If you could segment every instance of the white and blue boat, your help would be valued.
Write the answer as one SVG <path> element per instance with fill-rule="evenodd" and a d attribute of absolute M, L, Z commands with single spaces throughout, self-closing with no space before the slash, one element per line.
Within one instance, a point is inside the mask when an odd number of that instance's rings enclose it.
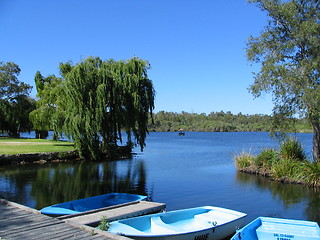
<path fill-rule="evenodd" d="M 111 222 L 110 227 L 108 231 L 113 233 L 135 239 L 147 239 L 176 240 L 180 239 L 187 240 L 218 239 L 222 239 L 235 233 L 236 229 L 244 226 L 246 214 L 239 212 L 223 208 L 208 206 L 173 211 L 162 213 L 153 214 L 137 217 Z"/>
<path fill-rule="evenodd" d="M 40 210 L 41 213 L 54 216 L 59 216 L 63 215 L 76 214 L 84 212 L 89 211 L 105 208 L 121 204 L 146 200 L 147 196 L 133 194 L 123 193 L 110 193 L 107 194 L 86 198 L 81 199 L 57 204 L 46 207 Z"/>
<path fill-rule="evenodd" d="M 241 229 L 233 236 L 231 240 L 316 240 L 320 240 L 320 228 L 316 222 L 297 220 L 286 219 L 263 217 L 259 217 Z"/>

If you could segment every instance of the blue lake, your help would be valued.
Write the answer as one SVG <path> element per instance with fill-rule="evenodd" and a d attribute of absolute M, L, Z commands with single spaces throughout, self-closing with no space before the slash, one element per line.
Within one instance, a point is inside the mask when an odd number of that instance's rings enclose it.
<path fill-rule="evenodd" d="M 267 147 L 277 147 L 279 143 L 269 137 L 268 133 L 260 132 L 221 133 L 209 132 L 187 132 L 184 137 L 172 132 L 158 133 L 151 132 L 147 139 L 147 145 L 142 153 L 137 147 L 133 159 L 109 162 L 53 163 L 41 165 L 37 164 L 18 166 L 4 166 L 0 168 L 0 197 L 38 209 L 51 204 L 112 192 L 128 192 L 148 195 L 149 200 L 166 203 L 168 210 L 172 210 L 205 205 L 224 207 L 248 213 L 248 220 L 261 216 L 265 216 L 311 220 L 320 222 L 320 199 L 319 190 L 297 185 L 292 185 L 274 182 L 258 176 L 237 172 L 233 160 L 234 156 L 244 151 L 255 154 Z M 312 134 L 297 134 L 308 154 L 311 155 Z"/>

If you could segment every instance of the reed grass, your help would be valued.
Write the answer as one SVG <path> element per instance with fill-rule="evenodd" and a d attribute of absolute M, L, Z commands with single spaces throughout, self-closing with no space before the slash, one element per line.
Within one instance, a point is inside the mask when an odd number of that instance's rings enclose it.
<path fill-rule="evenodd" d="M 278 162 L 280 161 L 279 157 L 279 153 L 274 149 L 264 149 L 260 154 L 256 156 L 254 161 L 256 165 L 260 168 L 265 168 L 270 169 L 274 163 Z"/>
<path fill-rule="evenodd" d="M 279 150 L 273 149 L 264 149 L 261 153 L 254 157 L 251 153 L 242 152 L 241 154 L 234 156 L 235 163 L 239 171 L 257 173 L 268 177 L 274 180 L 295 183 L 301 183 L 309 186 L 320 187 L 320 162 L 312 162 L 307 160 L 306 155 L 300 142 L 294 138 L 289 138 L 280 144 Z"/>
<path fill-rule="evenodd" d="M 303 180 L 303 165 L 301 162 L 287 158 L 285 158 L 278 162 L 274 162 L 271 169 L 271 175 L 275 180 L 286 181 L 302 182 Z"/>
<path fill-rule="evenodd" d="M 310 163 L 312 162 L 306 162 L 304 166 L 305 176 L 304 174 L 305 178 L 304 179 L 307 184 L 311 186 L 320 186 L 320 162 L 316 162 Z"/>
<path fill-rule="evenodd" d="M 249 153 L 243 152 L 241 153 L 240 154 L 235 156 L 235 162 L 238 169 L 243 169 L 248 167 L 252 165 L 255 159 L 255 157 Z"/>
<path fill-rule="evenodd" d="M 294 137 L 288 137 L 287 139 L 280 144 L 280 154 L 282 159 L 290 159 L 299 160 L 303 161 L 306 160 L 306 155 L 304 151 L 301 143 Z"/>

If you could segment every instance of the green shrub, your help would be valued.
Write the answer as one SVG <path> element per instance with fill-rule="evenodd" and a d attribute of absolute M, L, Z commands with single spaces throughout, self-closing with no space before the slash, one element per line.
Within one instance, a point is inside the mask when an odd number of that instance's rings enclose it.
<path fill-rule="evenodd" d="M 248 167 L 251 166 L 255 159 L 255 157 L 249 153 L 243 152 L 240 154 L 235 156 L 235 162 L 238 169 L 243 169 Z"/>
<path fill-rule="evenodd" d="M 104 231 L 108 231 L 109 227 L 110 229 L 110 224 L 107 220 L 107 217 L 105 216 L 104 215 L 101 219 L 100 224 L 98 226 L 99 229 Z"/>
<path fill-rule="evenodd" d="M 308 162 L 306 161 L 304 165 L 305 174 L 304 175 L 304 181 L 309 185 L 316 186 L 320 186 L 320 162 Z"/>
<path fill-rule="evenodd" d="M 294 137 L 288 137 L 287 139 L 280 144 L 280 154 L 282 159 L 293 159 L 302 161 L 306 160 L 306 156 L 302 146 L 300 142 Z"/>
<path fill-rule="evenodd" d="M 258 167 L 271 168 L 273 162 L 278 162 L 279 160 L 279 156 L 278 152 L 274 149 L 264 149 L 255 159 L 255 163 Z"/>
<path fill-rule="evenodd" d="M 279 180 L 284 179 L 294 181 L 301 181 L 303 177 L 303 165 L 304 164 L 299 161 L 294 160 L 290 159 L 282 159 L 281 161 L 275 162 L 273 163 L 271 171 L 272 177 L 277 180 Z"/>

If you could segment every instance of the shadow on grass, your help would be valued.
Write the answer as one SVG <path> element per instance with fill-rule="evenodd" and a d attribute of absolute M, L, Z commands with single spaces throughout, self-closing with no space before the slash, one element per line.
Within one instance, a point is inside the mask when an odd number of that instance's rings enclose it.
<path fill-rule="evenodd" d="M 53 144 L 53 146 L 66 147 L 72 147 L 75 145 L 73 144 Z"/>

